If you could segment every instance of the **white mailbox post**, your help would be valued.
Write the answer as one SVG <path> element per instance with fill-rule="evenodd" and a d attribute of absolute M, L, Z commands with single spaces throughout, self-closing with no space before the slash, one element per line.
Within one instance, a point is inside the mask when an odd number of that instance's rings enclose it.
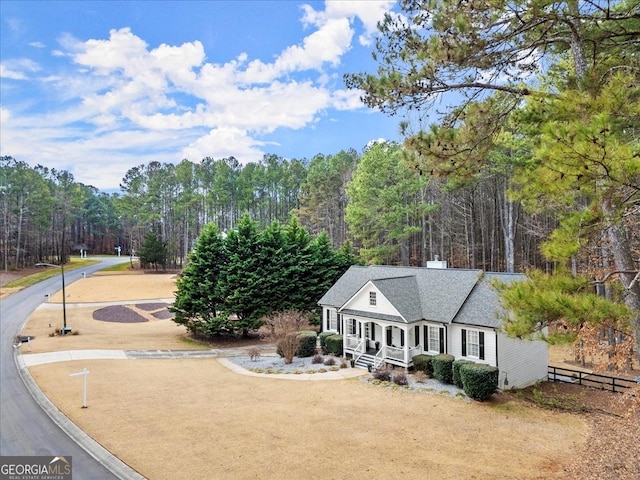
<path fill-rule="evenodd" d="M 82 408 L 87 408 L 87 379 L 89 373 L 90 373 L 85 367 L 82 372 L 81 372 L 70 374 L 70 377 L 81 376 L 83 376 L 83 403 Z"/>

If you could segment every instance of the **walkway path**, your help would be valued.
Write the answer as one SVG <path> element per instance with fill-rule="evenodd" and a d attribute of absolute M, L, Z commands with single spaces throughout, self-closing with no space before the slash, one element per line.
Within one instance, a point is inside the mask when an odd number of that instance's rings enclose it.
<path fill-rule="evenodd" d="M 246 349 L 230 349 L 192 350 L 185 351 L 165 350 L 75 350 L 52 352 L 17 355 L 18 368 L 23 369 L 38 365 L 67 361 L 86 360 L 121 360 L 144 359 L 189 359 L 218 358 L 219 363 L 235 373 L 256 377 L 278 378 L 301 381 L 310 380 L 340 380 L 360 376 L 366 374 L 366 370 L 355 368 L 342 368 L 321 373 L 285 374 L 268 374 L 252 372 L 233 362 L 228 357 L 246 355 Z M 265 345 L 265 349 L 272 348 Z"/>

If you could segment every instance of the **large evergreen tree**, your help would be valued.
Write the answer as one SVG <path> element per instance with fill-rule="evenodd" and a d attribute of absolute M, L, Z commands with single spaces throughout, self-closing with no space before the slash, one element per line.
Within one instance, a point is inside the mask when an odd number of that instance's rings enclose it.
<path fill-rule="evenodd" d="M 325 233 L 312 240 L 307 231 L 293 219 L 284 227 L 275 222 L 260 232 L 256 223 L 245 214 L 236 228 L 223 237 L 214 225 L 210 225 L 205 228 L 189 258 L 189 263 L 178 282 L 178 289 L 172 310 L 176 313 L 175 321 L 186 326 L 191 332 L 205 337 L 224 334 L 246 334 L 257 329 L 262 323 L 263 318 L 276 312 L 296 310 L 312 315 L 318 320 L 317 301 L 356 259 L 345 249 L 336 252 L 330 245 Z"/>
<path fill-rule="evenodd" d="M 432 208 L 422 202 L 420 193 L 426 184 L 427 177 L 422 175 L 416 170 L 412 170 L 403 162 L 402 149 L 398 144 L 384 142 L 373 145 L 363 156 L 359 163 L 351 181 L 347 186 L 349 201 L 346 211 L 346 219 L 353 235 L 361 243 L 360 255 L 364 260 L 376 263 L 383 263 L 400 256 L 404 265 L 409 265 L 410 255 L 408 239 L 421 231 L 420 225 L 422 217 Z"/>
<path fill-rule="evenodd" d="M 227 256 L 222 236 L 215 224 L 208 224 L 204 228 L 189 258 L 189 262 L 178 279 L 176 297 L 171 310 L 175 313 L 174 322 L 185 326 L 195 336 L 206 337 L 213 333 L 227 331 L 231 329 L 225 316 L 221 315 L 224 299 L 221 294 L 220 283 L 220 277 L 227 264 Z"/>
<path fill-rule="evenodd" d="M 245 215 L 240 220 L 235 229 L 228 232 L 225 242 L 228 262 L 221 276 L 220 287 L 224 300 L 223 311 L 226 316 L 233 317 L 239 330 L 245 334 L 260 326 L 260 319 L 270 311 L 264 301 L 265 293 L 262 288 L 268 275 L 269 257 L 266 256 L 267 251 L 261 248 L 259 231 L 256 222 Z"/>

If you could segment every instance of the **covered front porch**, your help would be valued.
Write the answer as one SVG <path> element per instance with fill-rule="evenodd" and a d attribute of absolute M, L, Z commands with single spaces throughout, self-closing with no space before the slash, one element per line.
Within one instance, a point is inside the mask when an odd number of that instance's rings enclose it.
<path fill-rule="evenodd" d="M 392 365 L 407 368 L 413 366 L 413 356 L 423 353 L 419 335 L 419 327 L 410 326 L 405 324 L 395 325 L 380 321 L 350 317 L 344 319 L 344 340 L 343 349 L 345 356 L 353 358 L 357 367 L 377 369 L 387 365 Z"/>

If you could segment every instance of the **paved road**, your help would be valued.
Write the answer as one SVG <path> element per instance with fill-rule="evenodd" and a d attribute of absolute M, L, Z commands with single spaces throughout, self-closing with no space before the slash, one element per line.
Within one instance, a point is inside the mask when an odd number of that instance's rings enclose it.
<path fill-rule="evenodd" d="M 126 469 L 120 471 L 118 461 L 101 448 L 95 448 L 74 425 L 66 422 L 53 405 L 41 405 L 42 399 L 34 399 L 22 378 L 15 362 L 13 342 L 30 314 L 45 300 L 45 294 L 52 294 L 61 289 L 61 280 L 58 276 L 22 290 L 2 300 L 0 306 L 0 455 L 6 456 L 21 455 L 71 456 L 73 464 L 73 476 L 77 479 L 105 480 L 134 478 Z M 115 257 L 106 259 L 100 264 L 69 271 L 65 271 L 65 283 L 69 284 L 81 278 L 83 273 L 89 274 L 111 264 L 121 263 L 127 259 Z M 56 422 L 60 422 L 66 430 L 65 432 Z M 53 413 L 53 418 L 46 411 Z M 27 375 L 26 382 L 31 379 Z M 71 438 L 68 432 L 76 438 Z M 90 453 L 84 448 L 89 448 Z"/>

